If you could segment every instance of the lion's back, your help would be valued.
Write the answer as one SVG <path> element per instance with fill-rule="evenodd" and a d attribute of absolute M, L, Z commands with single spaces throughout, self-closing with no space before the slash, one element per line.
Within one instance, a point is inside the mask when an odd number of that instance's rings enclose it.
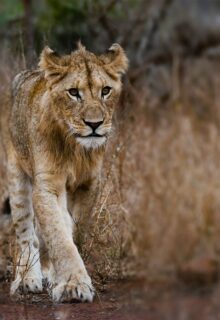
<path fill-rule="evenodd" d="M 28 146 L 29 137 L 30 131 L 30 127 L 33 121 L 31 121 L 32 117 L 32 109 L 35 104 L 36 106 L 36 101 L 43 93 L 46 89 L 43 73 L 39 70 L 26 70 L 16 75 L 12 83 L 12 108 L 9 123 L 10 131 L 10 135 L 13 141 L 13 144 L 20 155 L 21 154 L 24 158 L 27 158 L 29 153 Z"/>
<path fill-rule="evenodd" d="M 13 80 L 12 83 L 12 94 L 13 98 L 16 98 L 20 92 L 22 90 L 27 97 L 29 96 L 30 90 L 34 85 L 43 79 L 43 75 L 41 71 L 39 70 L 24 70 L 16 75 Z"/>
<path fill-rule="evenodd" d="M 19 90 L 19 89 L 21 86 L 29 77 L 32 73 L 33 72 L 29 70 L 25 70 L 17 74 L 14 78 L 12 82 L 12 95 L 15 96 L 16 96 Z"/>

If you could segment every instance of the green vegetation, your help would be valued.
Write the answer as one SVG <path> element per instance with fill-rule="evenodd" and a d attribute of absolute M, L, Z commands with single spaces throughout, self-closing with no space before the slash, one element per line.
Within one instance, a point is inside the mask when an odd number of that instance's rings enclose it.
<path fill-rule="evenodd" d="M 24 54 L 29 59 L 35 51 L 35 57 L 37 56 L 44 45 L 48 44 L 52 47 L 62 52 L 68 52 L 74 48 L 76 43 L 79 39 L 92 50 L 99 51 L 103 51 L 114 42 L 121 42 L 125 48 L 126 44 L 132 32 L 135 37 L 133 24 L 136 24 L 136 20 L 141 11 L 140 4 L 146 12 L 152 1 L 130 0 L 119 1 L 111 0 L 106 1 L 100 0 L 84 0 L 80 1 L 74 0 L 40 0 L 36 1 L 30 0 L 2 0 L 0 6 L 0 35 L 3 45 L 9 48 L 10 50 L 19 54 Z M 138 37 L 134 43 L 136 45 L 140 39 Z"/>

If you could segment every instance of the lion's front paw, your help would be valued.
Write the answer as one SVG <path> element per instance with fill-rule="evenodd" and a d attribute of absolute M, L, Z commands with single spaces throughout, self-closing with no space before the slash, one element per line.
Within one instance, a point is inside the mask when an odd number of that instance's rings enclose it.
<path fill-rule="evenodd" d="M 75 277 L 66 282 L 60 283 L 54 287 L 52 291 L 52 295 L 53 301 L 58 302 L 68 302 L 76 300 L 82 302 L 92 302 L 95 294 L 95 291 L 92 285 L 91 280 L 89 276 L 86 276 L 88 277 L 81 279 L 77 279 L 79 278 Z"/>
<path fill-rule="evenodd" d="M 28 247 L 21 255 L 18 263 L 16 269 L 16 274 L 15 279 L 11 284 L 10 293 L 12 296 L 30 292 L 33 293 L 37 293 L 42 292 L 43 289 L 42 284 L 42 276 L 40 260 L 39 253 L 38 251 Z"/>
<path fill-rule="evenodd" d="M 42 292 L 42 277 L 38 277 L 34 276 L 34 277 L 29 276 L 22 278 L 19 275 L 12 283 L 11 285 L 10 292 L 12 296 L 17 294 L 28 293 L 28 292 L 37 293 Z"/>
<path fill-rule="evenodd" d="M 42 284 L 42 275 L 40 263 L 38 260 L 29 270 L 24 269 L 20 267 L 18 268 L 17 273 L 15 279 L 11 284 L 10 293 L 12 296 L 17 294 L 19 295 L 23 293 L 29 293 L 27 292 L 37 293 L 42 292 L 43 289 Z"/>

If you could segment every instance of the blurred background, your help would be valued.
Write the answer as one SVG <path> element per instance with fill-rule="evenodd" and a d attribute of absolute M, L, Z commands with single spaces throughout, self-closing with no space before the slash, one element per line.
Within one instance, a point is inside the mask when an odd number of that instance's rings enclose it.
<path fill-rule="evenodd" d="M 99 53 L 105 51 L 112 43 L 117 42 L 123 46 L 130 60 L 129 72 L 123 80 L 124 88 L 115 118 L 115 133 L 109 142 L 102 177 L 103 188 L 93 212 L 89 219 L 83 217 L 78 226 L 77 243 L 97 285 L 101 286 L 110 279 L 126 279 L 130 277 L 147 278 L 150 282 L 160 279 L 177 277 L 187 281 L 213 282 L 219 275 L 220 247 L 220 142 L 220 0 L 105 0 L 84 0 L 80 1 L 68 0 L 0 0 L 0 91 L 2 124 L 0 134 L 3 133 L 5 108 L 10 82 L 14 75 L 21 70 L 36 67 L 40 51 L 46 44 L 60 53 L 68 53 L 76 48 L 76 42 L 80 39 L 87 49 Z M 0 141 L 0 205 L 4 218 L 8 210 L 7 178 L 5 168 L 5 155 Z M 3 240 L 8 229 L 4 227 L 1 236 Z"/>

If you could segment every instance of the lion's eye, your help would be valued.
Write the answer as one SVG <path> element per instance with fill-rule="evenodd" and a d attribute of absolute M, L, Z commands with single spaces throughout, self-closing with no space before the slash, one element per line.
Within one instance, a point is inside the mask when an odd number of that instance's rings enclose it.
<path fill-rule="evenodd" d="M 111 87 L 107 86 L 103 88 L 102 91 L 102 96 L 105 96 L 109 94 L 111 90 Z"/>
<path fill-rule="evenodd" d="M 68 93 L 72 96 L 78 98 L 76 99 L 81 99 L 81 97 L 79 93 L 78 89 L 74 88 L 72 88 L 68 90 Z"/>

